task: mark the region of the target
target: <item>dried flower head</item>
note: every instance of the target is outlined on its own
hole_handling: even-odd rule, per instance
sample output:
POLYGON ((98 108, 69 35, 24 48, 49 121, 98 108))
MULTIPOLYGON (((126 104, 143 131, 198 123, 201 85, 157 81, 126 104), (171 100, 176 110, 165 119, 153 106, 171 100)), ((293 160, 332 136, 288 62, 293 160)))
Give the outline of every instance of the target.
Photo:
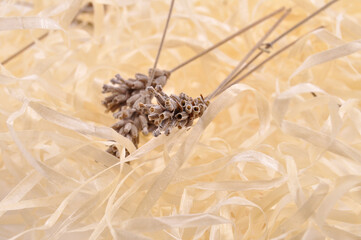
POLYGON ((158 104, 142 104, 141 107, 148 116, 148 120, 157 127, 153 132, 153 135, 156 137, 163 133, 166 135, 169 135, 173 127, 177 127, 180 129, 184 127, 188 127, 192 126, 194 120, 202 115, 208 106, 210 102, 204 99, 202 95, 194 99, 186 94, 182 92, 179 96, 171 94, 170 96, 163 92, 161 85, 157 85, 155 88, 151 86, 147 88, 148 94, 154 95, 156 99, 158 104))
POLYGON ((111 93, 111 95, 105 98, 102 103, 107 109, 107 111, 115 112, 114 117, 116 118, 123 113, 127 114, 128 107, 133 108, 137 108, 140 102, 146 103, 151 100, 149 94, 145 91, 146 87, 159 85, 164 86, 166 82, 170 76, 170 72, 163 70, 155 69, 154 78, 151 82, 150 77, 153 73, 153 69, 149 69, 149 76, 139 73, 135 74, 135 79, 130 79, 132 78, 126 80, 117 73, 114 78, 111 79, 111 84, 103 84, 103 93, 111 93))
MULTIPOLYGON (((133 142, 136 147, 139 142, 139 134, 140 130, 145 136, 151 131, 155 130, 156 126, 148 120, 147 112, 139 106, 146 104, 150 104, 153 96, 150 92, 146 90, 147 87, 164 86, 169 78, 171 73, 168 71, 156 69, 153 73, 153 69, 150 69, 148 75, 140 74, 139 73, 135 74, 135 79, 124 79, 119 74, 115 75, 115 78, 111 79, 111 84, 107 84, 103 85, 103 93, 110 93, 111 95, 105 98, 102 103, 106 107, 107 111, 113 112, 113 117, 120 120, 111 127, 125 137, 129 138, 133 142), (152 81, 151 78, 153 74, 155 75, 152 81)), ((115 146, 111 146, 107 151, 115 155, 119 154, 115 146)))
MULTIPOLYGON (((307 34, 302 36, 278 50, 246 72, 261 55, 265 53, 270 53, 270 50, 275 43, 339 0, 333 0, 328 3, 281 34, 271 41, 266 42, 267 39, 292 10, 286 10, 283 14, 273 25, 257 42, 254 46, 243 58, 234 69, 211 94, 204 99, 202 95, 194 99, 182 92, 179 96, 173 95, 169 96, 163 92, 162 88, 166 83, 170 74, 193 61, 245 31, 281 12, 283 12, 284 8, 279 9, 270 14, 247 26, 221 41, 186 61, 180 64, 169 71, 163 71, 156 68, 162 48, 174 3, 174 0, 172 0, 165 28, 162 37, 153 68, 149 72, 148 76, 141 74, 136 74, 134 79, 124 80, 120 75, 116 75, 111 81, 112 85, 103 85, 103 93, 113 93, 102 102, 108 110, 114 112, 113 116, 120 120, 111 127, 124 136, 128 138, 137 146, 139 142, 139 132, 142 131, 146 136, 150 130, 154 136, 158 136, 162 133, 169 135, 172 128, 176 127, 180 128, 192 126, 194 120, 202 115, 210 103, 209 101, 233 85, 243 80, 275 57, 289 48, 307 34), (158 104, 151 103, 153 97, 155 97, 158 104)), ((119 157, 118 151, 115 146, 111 146, 107 151, 119 157)))

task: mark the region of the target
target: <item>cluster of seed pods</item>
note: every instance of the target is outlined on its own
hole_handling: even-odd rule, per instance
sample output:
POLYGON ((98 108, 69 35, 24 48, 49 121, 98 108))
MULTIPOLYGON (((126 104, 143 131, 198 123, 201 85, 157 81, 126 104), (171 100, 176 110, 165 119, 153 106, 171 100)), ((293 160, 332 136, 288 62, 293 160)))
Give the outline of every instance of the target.
POLYGON ((204 99, 202 95, 194 99, 186 94, 182 92, 179 96, 171 94, 170 96, 163 92, 161 84, 154 87, 150 86, 146 89, 150 95, 154 95, 156 99, 158 104, 141 104, 141 108, 147 113, 149 121, 157 127, 153 132, 153 135, 156 137, 163 133, 168 136, 174 127, 178 127, 180 129, 184 127, 188 127, 192 126, 194 120, 202 115, 208 106, 210 102, 204 99))
MULTIPOLYGON (((170 76, 170 72, 163 70, 155 69, 153 80, 150 79, 153 73, 153 69, 150 69, 148 75, 140 74, 139 73, 135 74, 135 79, 123 79, 119 74, 115 75, 115 78, 111 79, 111 84, 107 84, 103 85, 103 93, 112 93, 102 101, 107 110, 113 112, 113 117, 120 120, 111 127, 125 137, 131 140, 135 146, 138 146, 139 140, 139 131, 146 135, 150 132, 154 131, 157 127, 154 123, 148 120, 148 115, 144 108, 140 107, 146 104, 150 104, 153 97, 153 94, 146 90, 147 87, 164 86, 170 76)), ((119 153, 116 147, 113 145, 108 148, 107 152, 119 157, 119 153)))

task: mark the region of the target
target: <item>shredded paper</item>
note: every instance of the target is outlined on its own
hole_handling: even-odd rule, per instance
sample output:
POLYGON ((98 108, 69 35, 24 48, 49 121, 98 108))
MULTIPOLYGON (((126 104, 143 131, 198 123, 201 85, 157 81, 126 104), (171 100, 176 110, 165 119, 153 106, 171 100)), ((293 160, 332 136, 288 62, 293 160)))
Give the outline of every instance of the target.
MULTIPOLYGON (((301 40, 239 83, 232 86, 213 99, 204 113, 191 127, 173 130, 169 136, 141 136, 138 148, 128 139, 110 128, 116 121, 102 104, 102 86, 118 73, 125 79, 147 71, 153 66, 169 10, 170 0, 83 0, 21 1, 13 0, 0 3, 0 212, 0 239, 241 239, 361 239, 361 3, 357 0, 341 0, 276 43, 265 57, 305 34, 301 40), (114 144, 120 153, 118 158, 105 151, 114 144)), ((270 37, 275 37, 329 1, 297 0, 176 0, 158 65, 160 69, 169 70, 250 23, 283 6, 292 10, 270 37)), ((173 73, 162 90, 168 94, 184 93, 193 97, 210 95, 277 19, 273 17, 173 73)))

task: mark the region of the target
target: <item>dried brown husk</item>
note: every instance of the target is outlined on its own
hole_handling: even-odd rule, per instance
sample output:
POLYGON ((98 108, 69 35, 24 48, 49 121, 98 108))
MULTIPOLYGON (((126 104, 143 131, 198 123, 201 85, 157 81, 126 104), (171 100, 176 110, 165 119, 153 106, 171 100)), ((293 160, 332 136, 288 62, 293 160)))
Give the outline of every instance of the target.
MULTIPOLYGON (((230 88, 214 100, 192 128, 173 131, 169 136, 141 137, 138 150, 132 143, 109 127, 114 123, 113 115, 103 112, 101 89, 117 72, 128 78, 139 72, 146 73, 153 64, 170 1, 92 1, 94 12, 79 15, 76 23, 72 20, 86 3, 81 1, 34 1, 30 4, 13 1, 1 4, 0 26, 5 26, 2 31, 1 61, 49 30, 49 36, 1 67, 0 84, 0 144, 1 148, 0 161, 0 237, 6 239, 34 238, 39 239, 307 239, 360 239, 361 220, 361 134, 359 41, 361 37, 360 6, 357 1, 343 0, 278 43, 279 48, 322 23, 326 28, 313 33, 244 81, 230 88), (115 141, 121 153, 119 159, 103 151, 115 141), (125 149, 131 154, 125 158, 125 149), (16 22, 12 19, 23 16, 16 22)), ((204 1, 194 2, 176 1, 173 17, 159 64, 161 69, 169 69, 257 18, 282 6, 292 7, 293 11, 275 34, 280 33, 322 5, 321 1, 300 0, 288 1, 204 1)), ((190 65, 174 73, 163 90, 170 94, 186 93, 190 96, 206 95, 213 91, 243 56, 271 25, 271 20, 190 65)))

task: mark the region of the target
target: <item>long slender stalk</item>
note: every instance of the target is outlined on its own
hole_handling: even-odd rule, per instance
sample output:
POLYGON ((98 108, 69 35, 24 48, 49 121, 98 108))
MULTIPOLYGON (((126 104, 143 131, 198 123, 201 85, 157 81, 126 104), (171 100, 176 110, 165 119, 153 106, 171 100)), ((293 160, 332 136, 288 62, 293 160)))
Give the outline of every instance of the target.
POLYGON ((252 55, 256 50, 260 48, 260 47, 264 42, 279 25, 291 11, 291 9, 288 9, 276 22, 259 40, 254 46, 238 64, 233 70, 211 95, 207 96, 207 99, 210 99, 217 94, 218 91, 228 84, 228 82, 232 80, 237 74, 240 68, 244 66, 246 62, 252 55))
POLYGON ((155 74, 155 70, 157 66, 158 61, 161 53, 164 41, 167 31, 168 27, 172 12, 175 0, 172 0, 171 3, 165 27, 163 33, 159 48, 157 54, 154 64, 153 69, 149 83, 152 82, 153 79, 155 74))
POLYGON ((285 36, 299 27, 311 19, 315 16, 329 7, 333 4, 340 0, 334 0, 332 1, 331 1, 320 8, 318 9, 310 15, 293 26, 293 27, 286 31, 271 42, 271 44, 273 44, 278 41, 285 36))
MULTIPOLYGON (((2 65, 4 65, 6 64, 18 56, 31 47, 35 45, 35 41, 33 41, 22 48, 1 62, 2 65)), ((91 6, 92 5, 88 4, 81 9, 79 11, 75 16, 73 20, 74 22, 79 15, 79 14, 84 13, 88 13, 92 11, 91 6)), ((37 39, 37 41, 43 40, 45 38, 49 35, 49 32, 46 32, 37 39)))
MULTIPOLYGON (((3 61, 0 63, 3 65, 7 64, 9 62, 21 54, 29 48, 35 45, 35 41, 34 41, 30 43, 19 50, 7 58, 3 61)), ((39 40, 39 41, 43 39, 48 36, 49 32, 46 33, 40 36, 37 40, 39 40)))
POLYGON ((310 33, 319 29, 323 28, 323 26, 319 26, 321 27, 316 28, 311 31, 310 31, 298 38, 292 42, 288 44, 271 55, 256 66, 236 80, 231 84, 228 86, 226 87, 228 88, 244 79, 250 75, 272 59, 280 54, 296 43, 304 37, 310 33))
POLYGON ((340 0, 333 0, 317 10, 307 17, 300 21, 296 24, 281 34, 270 42, 266 44, 265 49, 260 51, 243 67, 232 77, 226 85, 222 87, 222 89, 218 88, 215 90, 218 90, 216 94, 211 93, 212 97, 214 97, 218 95, 218 94, 226 89, 232 85, 233 85, 232 80, 233 80, 238 76, 251 64, 266 51, 263 51, 269 49, 277 42, 283 38, 288 34, 296 29, 311 19, 315 16, 335 3, 340 0))
POLYGON ((272 17, 284 10, 284 7, 281 8, 263 17, 256 21, 241 29, 224 39, 215 44, 201 52, 189 59, 170 70, 171 73, 174 72, 179 69, 199 58, 216 48, 220 46, 234 38, 259 24, 272 17))

